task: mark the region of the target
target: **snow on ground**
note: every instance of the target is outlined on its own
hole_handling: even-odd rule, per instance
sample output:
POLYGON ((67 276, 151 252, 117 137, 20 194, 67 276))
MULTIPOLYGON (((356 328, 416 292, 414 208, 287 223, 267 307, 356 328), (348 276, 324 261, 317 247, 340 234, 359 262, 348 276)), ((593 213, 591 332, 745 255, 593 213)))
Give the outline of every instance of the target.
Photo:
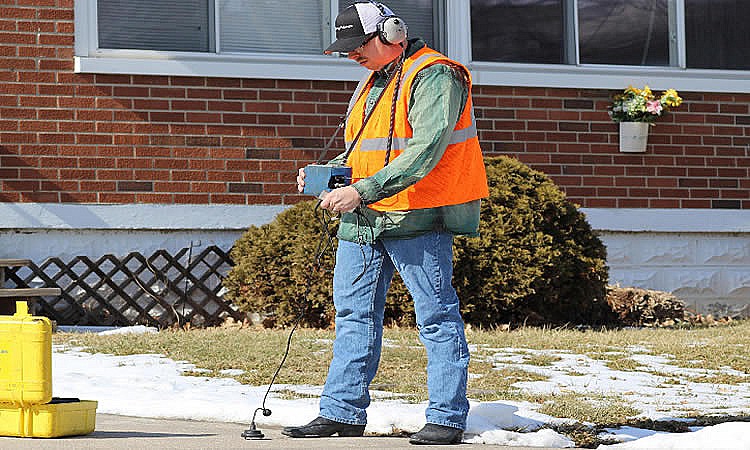
POLYGON ((633 371, 621 371, 608 368, 605 361, 593 359, 588 356, 555 351, 524 349, 505 349, 491 358, 497 367, 509 366, 541 374, 550 378, 544 381, 520 382, 513 385, 533 392, 546 393, 576 392, 580 393, 617 394, 627 400, 629 405, 642 411, 644 416, 654 419, 662 419, 683 416, 688 412, 697 411, 703 414, 742 414, 750 411, 750 377, 730 369, 719 371, 678 367, 670 365, 668 357, 639 354, 630 356, 642 366, 633 371), (737 385, 698 383, 690 380, 700 376, 705 377, 726 374, 747 377, 747 383, 737 385), (544 354, 562 358, 548 367, 524 364, 513 356, 519 354, 544 354))
MULTIPOLYGON (((53 394, 58 397, 74 397, 99 401, 98 412, 143 417, 249 423, 256 408, 260 407, 267 386, 245 386, 230 377, 240 373, 236 368, 223 371, 224 378, 184 376, 183 372, 199 373, 200 369, 191 364, 171 360, 160 355, 117 356, 85 353, 79 350, 55 346, 53 350, 53 394)), ((548 366, 524 365, 522 355, 544 352, 526 349, 499 349, 491 358, 499 368, 504 364, 549 376, 545 381, 516 383, 530 392, 579 392, 622 396, 651 420, 681 417, 687 411, 696 411, 702 414, 747 415, 750 411, 750 382, 737 385, 714 385, 691 382, 691 376, 715 373, 697 369, 682 369, 669 365, 669 357, 656 357, 643 354, 633 357, 643 364, 643 371, 624 372, 610 369, 601 361, 573 353, 553 352, 560 360, 548 366), (678 377, 680 384, 666 383, 663 373, 678 377)), ((482 402, 472 401, 464 440, 468 443, 564 448, 575 446, 569 438, 543 426, 568 422, 536 412, 537 405, 523 402, 502 401, 482 402)), ((750 450, 750 422, 730 422, 697 429, 689 433, 664 433, 627 427, 608 431, 607 437, 617 443, 599 449, 735 449, 750 450)), ((368 410, 367 432, 389 433, 394 430, 417 431, 424 423, 424 404, 413 404, 400 401, 397 396, 375 393, 373 402, 368 410)), ((271 416, 256 415, 257 426, 286 426, 306 423, 317 415, 317 398, 285 399, 271 394, 265 406, 273 411, 271 416)), ((274 390, 289 390, 304 394, 319 395, 322 388, 318 386, 275 385, 274 390)), ((122 329, 116 332, 150 332, 145 329, 122 329)))

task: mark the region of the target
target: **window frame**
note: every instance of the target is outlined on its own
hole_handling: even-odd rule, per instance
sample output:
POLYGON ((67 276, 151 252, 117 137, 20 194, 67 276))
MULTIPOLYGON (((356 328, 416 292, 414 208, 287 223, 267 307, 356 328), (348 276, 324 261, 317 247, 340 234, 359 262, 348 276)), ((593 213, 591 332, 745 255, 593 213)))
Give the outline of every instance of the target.
MULTIPOLYGON (((75 42, 74 72, 79 73, 98 73, 115 74, 254 78, 299 79, 301 74, 311 74, 311 79, 322 80, 358 80, 365 73, 364 69, 342 57, 325 55, 246 53, 185 52, 141 50, 109 49, 98 49, 97 4, 96 0, 74 0, 75 42)), ((214 14, 212 34, 209 38, 211 50, 217 48, 219 36, 216 32, 218 14, 214 14)), ((330 18, 337 15, 338 0, 324 0, 324 8, 330 10, 330 18)), ((329 42, 334 41, 335 35, 331 22, 322 25, 330 30, 329 42)), ((212 9, 215 2, 209 1, 212 9)))
MULTIPOLYGON (((577 47, 577 7, 568 7, 566 47, 576 64, 548 64, 504 63, 473 61, 471 57, 471 29, 470 0, 443 0, 438 3, 435 23, 445 27, 437 31, 447 55, 466 65, 472 73, 475 84, 506 86, 562 88, 620 89, 630 85, 648 85, 655 89, 675 88, 679 91, 750 93, 750 71, 705 69, 690 69, 686 67, 685 12, 685 0, 668 0, 673 42, 670 53, 671 67, 625 66, 580 64, 577 47)), ((96 2, 92 0, 75 0, 75 72, 80 73, 225 77, 349 81, 359 80, 365 73, 364 69, 342 57, 322 55, 278 54, 228 54, 134 50, 110 50, 97 48, 97 29, 96 2)), ((325 0, 331 18, 338 14, 338 0, 325 0)), ((331 41, 335 37, 332 24, 327 22, 331 41)))

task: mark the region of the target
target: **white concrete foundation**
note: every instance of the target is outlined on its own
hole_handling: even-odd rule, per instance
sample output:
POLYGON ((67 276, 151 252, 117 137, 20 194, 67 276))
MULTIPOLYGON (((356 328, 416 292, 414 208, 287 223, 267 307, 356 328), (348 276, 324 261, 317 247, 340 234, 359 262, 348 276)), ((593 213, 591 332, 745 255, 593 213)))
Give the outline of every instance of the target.
MULTIPOLYGON (((750 210, 600 209, 582 209, 607 247, 611 284, 672 292, 699 313, 736 314, 750 317, 750 210)), ((108 254, 119 256, 135 251, 149 255, 160 248, 172 252, 192 246, 194 253, 213 244, 227 251, 250 225, 260 225, 270 222, 286 206, 182 205, 107 205, 17 204, 0 204, 0 258, 28 258, 40 263, 50 257, 65 259, 80 255, 95 258, 108 254)))
POLYGON ((690 309, 703 314, 726 315, 750 317, 750 211, 726 210, 698 210, 584 209, 589 221, 607 246, 610 284, 660 290, 672 293, 683 300, 690 309))

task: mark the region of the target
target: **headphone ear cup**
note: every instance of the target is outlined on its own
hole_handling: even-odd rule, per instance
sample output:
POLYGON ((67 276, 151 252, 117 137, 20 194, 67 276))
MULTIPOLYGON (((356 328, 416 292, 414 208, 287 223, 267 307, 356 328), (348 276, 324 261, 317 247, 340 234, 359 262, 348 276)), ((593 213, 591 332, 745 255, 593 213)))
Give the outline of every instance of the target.
POLYGON ((400 17, 389 17, 378 24, 378 33, 379 37, 383 43, 392 45, 401 43, 405 41, 407 37, 407 25, 400 17))

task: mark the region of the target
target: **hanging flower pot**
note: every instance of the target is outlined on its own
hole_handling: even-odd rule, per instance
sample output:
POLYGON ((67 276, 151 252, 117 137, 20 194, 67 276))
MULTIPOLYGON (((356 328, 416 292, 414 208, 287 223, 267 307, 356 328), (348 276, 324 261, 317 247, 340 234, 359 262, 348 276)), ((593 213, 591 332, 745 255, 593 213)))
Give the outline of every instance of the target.
POLYGON ((668 89, 658 98, 647 85, 642 90, 629 85, 621 94, 614 95, 613 102, 608 111, 611 118, 619 124, 620 152, 645 152, 647 147, 648 131, 650 126, 661 116, 671 109, 677 107, 682 103, 682 99, 674 89, 668 89))
POLYGON ((620 152, 631 152, 635 153, 640 152, 645 152, 647 147, 648 133, 650 124, 645 122, 619 122, 619 146, 620 152))

